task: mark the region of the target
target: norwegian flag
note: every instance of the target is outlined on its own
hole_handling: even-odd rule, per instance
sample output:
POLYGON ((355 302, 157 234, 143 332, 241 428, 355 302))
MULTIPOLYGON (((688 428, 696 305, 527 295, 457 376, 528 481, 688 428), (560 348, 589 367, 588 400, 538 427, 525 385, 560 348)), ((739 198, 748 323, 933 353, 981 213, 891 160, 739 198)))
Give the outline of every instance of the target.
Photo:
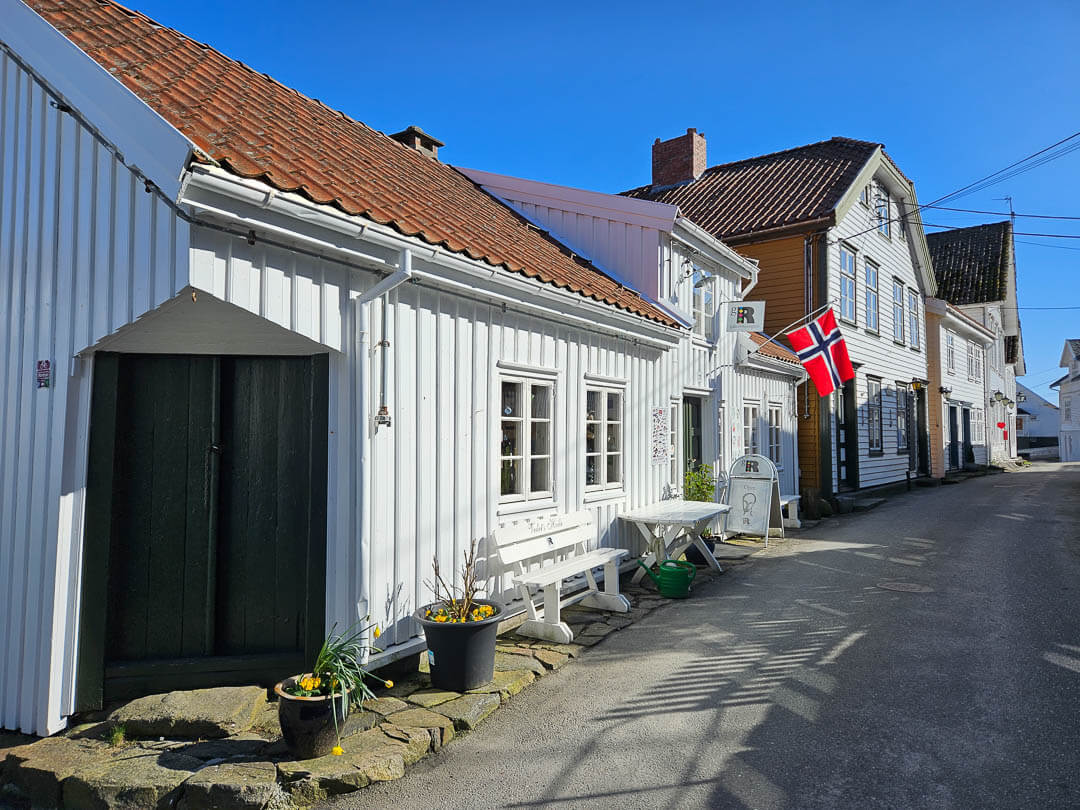
POLYGON ((792 346, 821 396, 829 395, 844 382, 855 377, 855 373, 850 361, 845 342, 836 323, 833 312, 830 308, 821 316, 803 327, 787 333, 792 346))

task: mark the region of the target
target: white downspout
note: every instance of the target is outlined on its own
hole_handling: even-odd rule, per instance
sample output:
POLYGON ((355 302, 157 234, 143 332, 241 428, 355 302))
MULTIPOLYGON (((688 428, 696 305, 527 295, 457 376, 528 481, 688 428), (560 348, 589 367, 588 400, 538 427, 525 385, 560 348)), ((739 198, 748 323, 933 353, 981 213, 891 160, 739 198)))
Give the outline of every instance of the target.
MULTIPOLYGON (((374 421, 370 414, 370 386, 371 374, 370 317, 368 304, 381 296, 388 296, 389 292, 412 278, 412 253, 406 248, 401 250, 398 270, 382 279, 355 299, 358 347, 358 368, 357 379, 358 421, 361 431, 359 467, 360 487, 360 534, 359 593, 357 604, 358 620, 369 615, 370 592, 369 585, 371 573, 370 567, 372 482, 371 455, 374 421)), ((385 330, 385 320, 388 298, 384 297, 383 317, 385 330)), ((384 372, 382 396, 385 396, 385 376, 384 372)), ((369 653, 365 645, 364 664, 369 653)), ((382 346, 384 353, 388 347, 382 346)))

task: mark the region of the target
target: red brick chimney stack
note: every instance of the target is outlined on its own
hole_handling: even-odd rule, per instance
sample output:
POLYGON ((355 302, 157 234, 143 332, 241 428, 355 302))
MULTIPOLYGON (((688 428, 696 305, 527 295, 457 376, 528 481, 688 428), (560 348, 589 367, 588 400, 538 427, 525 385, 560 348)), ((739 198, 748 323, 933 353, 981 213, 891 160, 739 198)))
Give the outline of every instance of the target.
POLYGON ((699 134, 695 128, 688 128, 686 134, 664 141, 657 138, 652 147, 652 184, 656 186, 666 186, 696 179, 706 169, 706 140, 704 134, 699 134))

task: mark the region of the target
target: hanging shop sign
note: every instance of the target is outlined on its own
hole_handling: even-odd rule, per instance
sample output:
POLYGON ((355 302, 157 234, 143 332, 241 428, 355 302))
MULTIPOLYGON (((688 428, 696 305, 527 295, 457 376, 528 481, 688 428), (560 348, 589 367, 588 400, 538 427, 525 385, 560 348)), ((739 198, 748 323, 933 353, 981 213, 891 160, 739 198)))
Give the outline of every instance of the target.
POLYGON ((758 332, 764 330, 766 301, 740 301, 727 304, 727 332, 758 332))

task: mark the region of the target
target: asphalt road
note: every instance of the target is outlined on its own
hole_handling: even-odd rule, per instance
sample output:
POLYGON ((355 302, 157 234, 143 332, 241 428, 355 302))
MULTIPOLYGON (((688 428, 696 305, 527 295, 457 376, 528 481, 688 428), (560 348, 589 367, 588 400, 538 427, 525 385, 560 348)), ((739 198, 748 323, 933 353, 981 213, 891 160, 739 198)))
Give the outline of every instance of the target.
POLYGON ((411 768, 405 777, 335 801, 332 808, 578 808, 1078 808, 1080 799, 1080 465, 1043 464, 1027 470, 894 497, 873 512, 828 520, 797 539, 790 538, 715 581, 602 642, 576 663, 543 679, 491 717, 480 729, 411 768))

